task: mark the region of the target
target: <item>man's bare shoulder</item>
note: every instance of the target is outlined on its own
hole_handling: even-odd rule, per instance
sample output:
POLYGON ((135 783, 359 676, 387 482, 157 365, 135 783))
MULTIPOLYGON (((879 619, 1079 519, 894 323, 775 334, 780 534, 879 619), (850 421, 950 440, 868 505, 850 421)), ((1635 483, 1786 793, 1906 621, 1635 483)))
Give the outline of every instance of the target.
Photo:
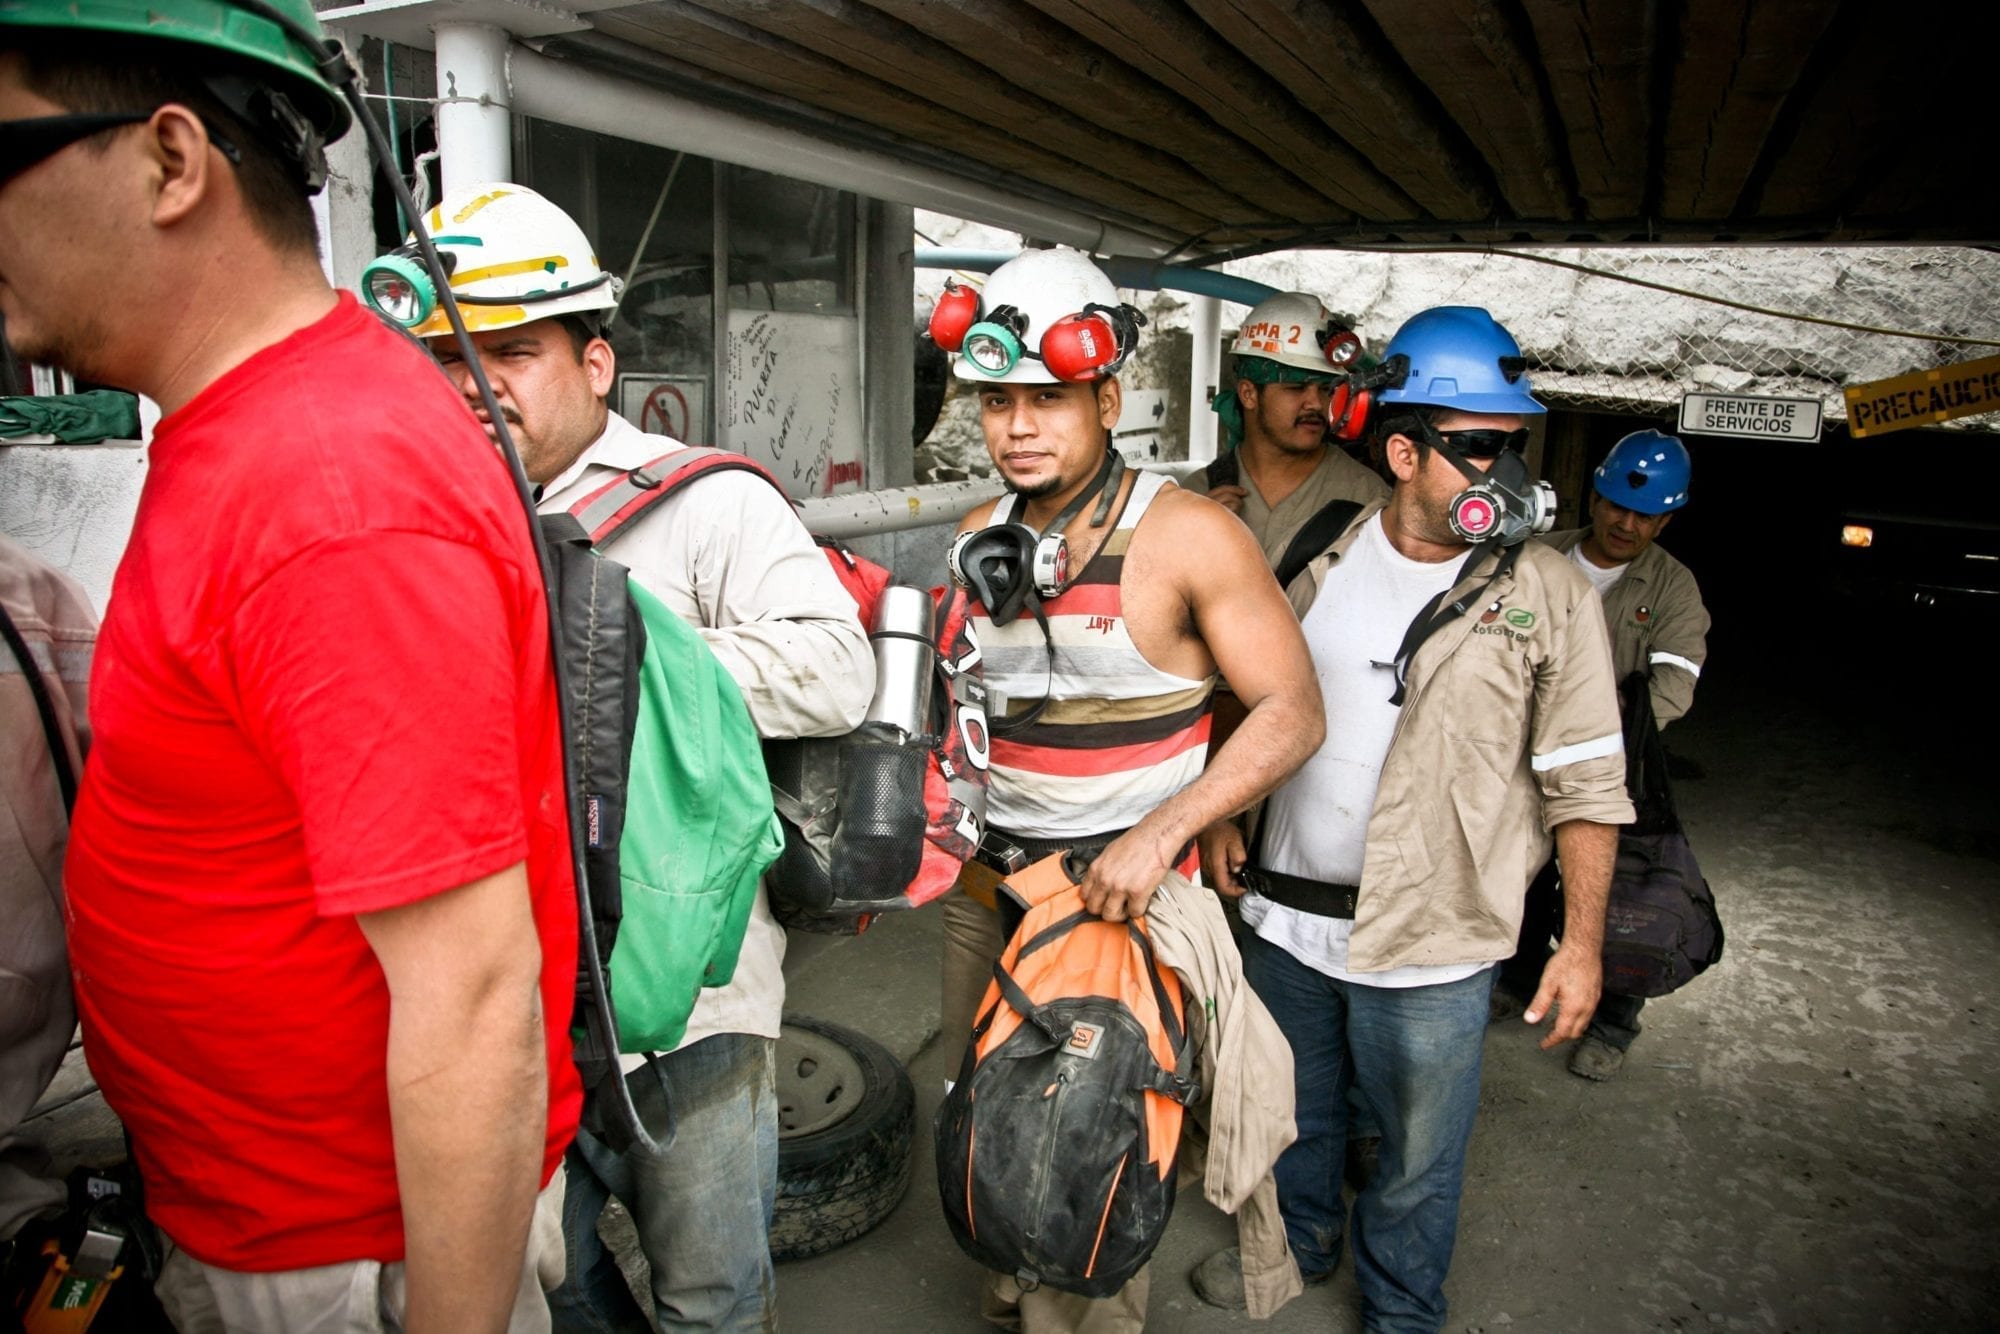
POLYGON ((1142 520, 1148 538, 1161 537, 1171 541, 1175 550, 1191 564, 1214 558, 1219 552, 1240 550, 1254 554, 1260 562, 1263 558, 1254 538, 1236 514, 1209 497, 1177 486, 1162 488, 1142 520))

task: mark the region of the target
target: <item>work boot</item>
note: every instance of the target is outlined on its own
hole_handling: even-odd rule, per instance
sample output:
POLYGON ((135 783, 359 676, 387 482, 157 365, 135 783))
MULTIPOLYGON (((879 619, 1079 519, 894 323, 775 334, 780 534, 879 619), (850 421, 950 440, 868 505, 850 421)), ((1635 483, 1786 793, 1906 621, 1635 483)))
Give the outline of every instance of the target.
POLYGON ((1585 1036, 1573 1052, 1568 1063, 1568 1068, 1571 1073, 1590 1080, 1600 1082, 1611 1080, 1620 1071, 1626 1052, 1594 1036, 1585 1036))
MULTIPOLYGON (((1235 1311, 1248 1310, 1239 1246, 1230 1246, 1211 1255, 1191 1272, 1190 1281, 1195 1293, 1206 1303, 1220 1309, 1235 1311)), ((1302 1274, 1303 1283, 1309 1287, 1325 1283, 1332 1276, 1330 1271, 1317 1274, 1302 1274)))

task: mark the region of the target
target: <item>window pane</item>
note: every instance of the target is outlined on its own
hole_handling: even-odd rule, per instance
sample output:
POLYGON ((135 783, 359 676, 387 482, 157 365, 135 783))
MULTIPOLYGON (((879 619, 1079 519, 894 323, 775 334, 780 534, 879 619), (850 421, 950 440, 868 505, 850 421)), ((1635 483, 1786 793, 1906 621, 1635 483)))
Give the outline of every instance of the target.
POLYGON ((596 245, 599 263, 627 281, 609 339, 617 356, 618 377, 610 405, 642 429, 702 444, 713 439, 711 386, 715 362, 713 305, 714 165, 708 158, 533 120, 527 122, 527 183, 576 218, 596 245))
POLYGON ((727 168, 730 309, 848 314, 854 310, 855 197, 847 192, 742 168, 727 168))

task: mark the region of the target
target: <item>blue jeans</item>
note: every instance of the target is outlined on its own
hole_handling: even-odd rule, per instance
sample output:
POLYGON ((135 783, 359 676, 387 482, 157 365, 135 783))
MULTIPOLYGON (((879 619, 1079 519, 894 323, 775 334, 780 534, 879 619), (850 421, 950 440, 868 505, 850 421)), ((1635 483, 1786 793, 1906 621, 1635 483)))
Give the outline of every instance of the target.
POLYGON ((619 1154, 583 1129, 566 1155, 567 1192, 563 1221, 569 1271, 549 1300, 554 1329, 569 1334, 649 1334, 651 1327, 596 1229, 607 1199, 615 1195, 630 1211, 649 1266, 655 1319, 661 1331, 759 1331, 776 1329, 775 1277, 767 1243, 778 1175, 774 1040, 746 1034, 721 1034, 666 1055, 627 1076, 637 1112, 664 1152, 619 1154))
POLYGON ((1349 1089, 1355 1086, 1379 1120, 1382 1140, 1376 1174, 1354 1202, 1353 1247, 1365 1329, 1386 1334, 1435 1334, 1447 1318, 1443 1286, 1453 1251, 1466 1148, 1478 1107, 1482 1052, 1494 973, 1490 968, 1452 984, 1398 989, 1349 984, 1311 969, 1280 948, 1254 936, 1244 942, 1244 975, 1275 1018, 1294 1051, 1297 1140, 1278 1160, 1275 1176, 1287 1237, 1304 1274, 1329 1272, 1338 1262, 1345 1214, 1341 1193, 1349 1089))

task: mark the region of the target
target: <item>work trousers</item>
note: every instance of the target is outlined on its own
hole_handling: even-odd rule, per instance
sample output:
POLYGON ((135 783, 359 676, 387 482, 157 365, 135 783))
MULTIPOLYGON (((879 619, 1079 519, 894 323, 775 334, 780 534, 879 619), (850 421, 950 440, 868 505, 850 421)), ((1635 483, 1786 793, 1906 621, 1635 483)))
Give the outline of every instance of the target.
POLYGON ((610 1197, 627 1206, 649 1265, 653 1313, 661 1332, 726 1330, 731 1334, 776 1330, 777 1312, 769 1233, 777 1180, 776 1041, 751 1034, 718 1034, 657 1058, 627 1076, 635 1108, 663 1151, 616 1153, 598 1137, 581 1129, 566 1158, 569 1187, 563 1222, 570 1277, 549 1298, 557 1334, 647 1334, 652 1328, 599 1235, 597 1221, 610 1197))
POLYGON ((1494 972, 1490 967, 1457 982, 1401 989, 1341 982, 1300 962, 1282 948, 1253 936, 1243 941, 1245 977, 1270 1011, 1293 1049, 1297 1138, 1276 1163, 1277 1194, 1289 1241, 1304 1276, 1330 1272, 1339 1260, 1346 1211, 1341 1194, 1350 1088, 1357 1086, 1379 1123, 1381 1142, 1376 1170, 1353 1203, 1353 1249, 1365 1329, 1383 1334, 1430 1334, 1442 1328, 1447 1312, 1443 1288, 1453 1252, 1466 1149, 1478 1108, 1482 1052, 1494 972))
MULTIPOLYGON (((249 1272, 224 1269, 195 1259, 168 1239, 168 1251, 154 1289, 178 1334, 398 1334, 404 1327, 407 1290, 404 1263, 358 1260, 289 1271, 249 1272)), ((538 1197, 507 1334, 547 1334, 551 1327, 546 1293, 563 1279, 562 1223, 565 1178, 559 1170, 538 1197)))

